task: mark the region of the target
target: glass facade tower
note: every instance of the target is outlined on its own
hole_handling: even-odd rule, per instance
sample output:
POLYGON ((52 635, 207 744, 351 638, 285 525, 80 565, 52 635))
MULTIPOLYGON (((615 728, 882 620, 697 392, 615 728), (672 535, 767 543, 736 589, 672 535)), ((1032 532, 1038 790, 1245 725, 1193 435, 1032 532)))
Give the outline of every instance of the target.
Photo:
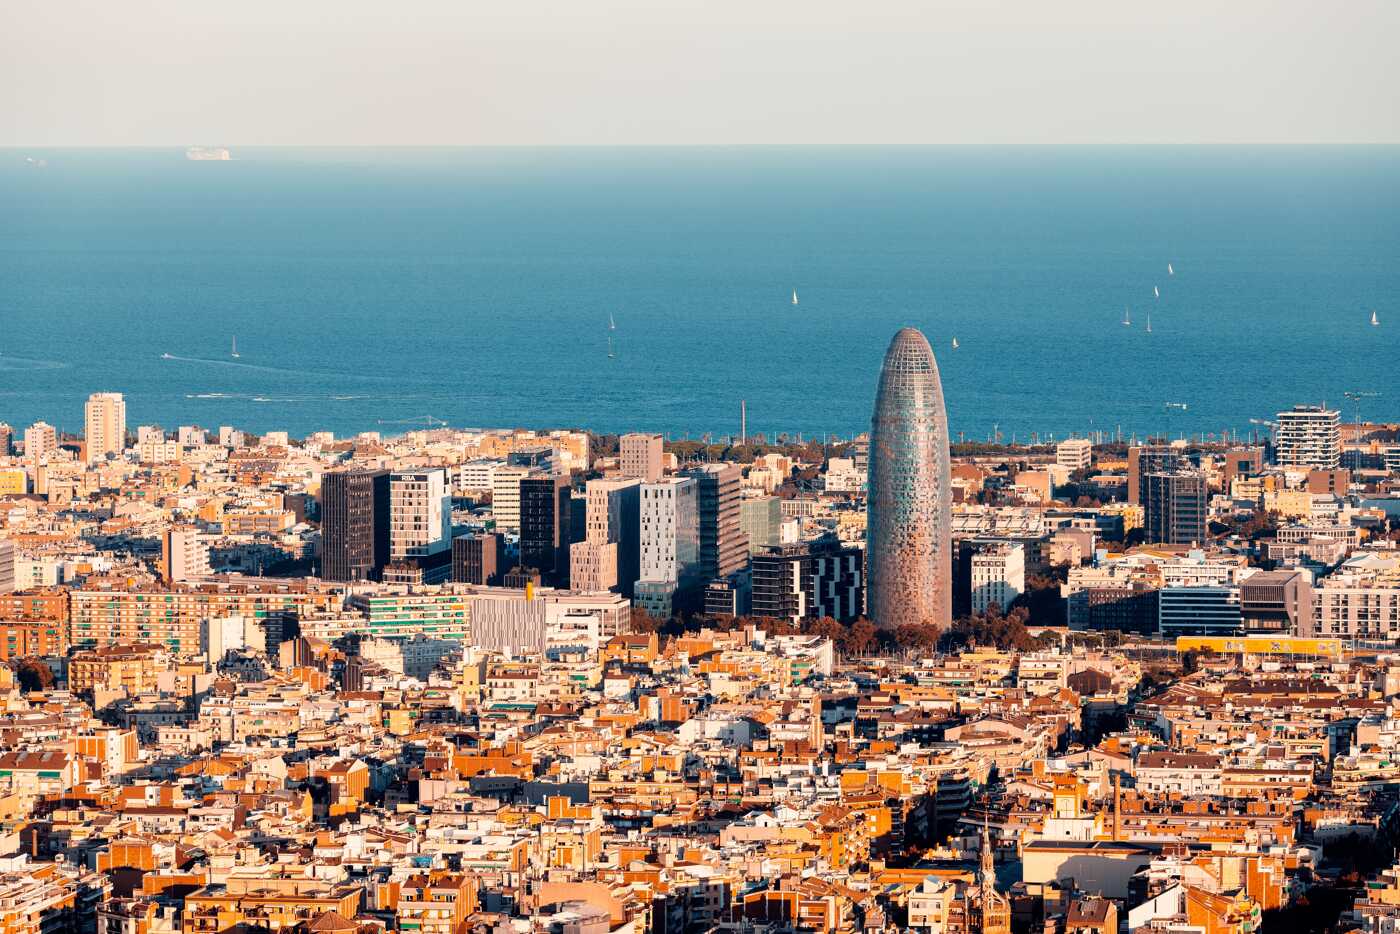
POLYGON ((918 329, 904 328, 895 335, 884 358, 873 416, 869 465, 867 546, 868 580, 867 614, 877 626, 891 628, 906 624, 932 623, 945 628, 951 623, 951 496, 947 420, 937 365, 928 341, 918 329))

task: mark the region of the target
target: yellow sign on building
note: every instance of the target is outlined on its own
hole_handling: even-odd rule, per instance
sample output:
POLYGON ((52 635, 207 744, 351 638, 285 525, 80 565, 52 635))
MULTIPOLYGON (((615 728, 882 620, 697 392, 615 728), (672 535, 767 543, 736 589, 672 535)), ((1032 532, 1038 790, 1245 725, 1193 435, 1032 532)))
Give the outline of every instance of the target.
POLYGON ((1339 639, 1256 636, 1222 637, 1200 636, 1181 636, 1176 639, 1176 649, 1180 655, 1192 650, 1199 652, 1212 652, 1220 654, 1287 655, 1320 656, 1336 658, 1343 654, 1343 642, 1339 639))

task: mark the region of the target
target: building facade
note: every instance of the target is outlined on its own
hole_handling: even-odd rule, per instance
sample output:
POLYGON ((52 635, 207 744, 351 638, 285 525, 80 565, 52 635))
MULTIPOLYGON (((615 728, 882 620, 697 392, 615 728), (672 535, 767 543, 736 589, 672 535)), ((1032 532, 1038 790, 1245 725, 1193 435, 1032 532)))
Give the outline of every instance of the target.
POLYGON ((111 455, 120 455, 125 448, 126 408, 122 394, 111 392, 91 394, 84 407, 85 425, 85 442, 86 460, 89 465, 99 463, 111 455))
POLYGON ((825 541, 775 547, 753 556, 751 613, 759 617, 794 621, 830 617, 844 622, 862 615, 864 604, 863 569, 864 557, 862 549, 832 541, 825 541))
POLYGON ((868 606, 871 619, 881 627, 928 623, 946 627, 951 621, 951 495, 947 422, 937 365, 927 340, 917 329, 906 328, 897 333, 889 346, 881 372, 872 426, 869 468, 867 533, 869 564, 868 606))
POLYGON ((322 578, 332 581, 375 580, 390 559, 390 473, 382 470, 341 470, 324 473, 321 482, 322 578))
POLYGON ((1340 412, 1319 406, 1299 405, 1290 410, 1278 413, 1275 434, 1276 460, 1279 465, 1325 469, 1334 469, 1340 466, 1340 412))

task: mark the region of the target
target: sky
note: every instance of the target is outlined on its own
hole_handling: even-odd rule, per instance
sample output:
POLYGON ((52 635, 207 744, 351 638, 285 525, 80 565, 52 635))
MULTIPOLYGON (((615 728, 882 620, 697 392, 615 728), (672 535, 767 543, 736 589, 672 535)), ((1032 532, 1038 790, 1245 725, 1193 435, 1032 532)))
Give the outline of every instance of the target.
POLYGON ((1058 0, 306 0, 12 0, 0 4, 0 146, 371 145, 605 145, 935 143, 1400 143, 1400 4, 1392 0, 1172 0, 1058 0))

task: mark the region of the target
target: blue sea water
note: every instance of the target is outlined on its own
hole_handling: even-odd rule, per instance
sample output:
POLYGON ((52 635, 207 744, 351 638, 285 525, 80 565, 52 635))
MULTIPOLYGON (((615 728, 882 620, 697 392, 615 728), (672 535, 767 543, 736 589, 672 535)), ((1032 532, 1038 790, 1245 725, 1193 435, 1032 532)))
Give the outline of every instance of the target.
POLYGON ((1365 418, 1400 416, 1400 149, 1392 147, 780 147, 768 148, 307 150, 235 148, 231 163, 187 162, 181 150, 0 150, 0 419, 20 427, 40 418, 77 430, 85 395, 104 389, 126 393, 129 423, 307 431, 409 430, 405 420, 428 414, 458 426, 559 426, 723 436, 738 431, 739 399, 747 399, 749 432, 850 435, 867 429, 880 361, 891 335, 904 324, 923 328, 939 357, 952 432, 970 439, 1088 432, 1247 433, 1250 422, 1298 402, 1330 402, 1353 416, 1345 391, 1377 392, 1360 405, 1365 418), (615 317, 616 357, 607 356, 608 315, 615 317))

